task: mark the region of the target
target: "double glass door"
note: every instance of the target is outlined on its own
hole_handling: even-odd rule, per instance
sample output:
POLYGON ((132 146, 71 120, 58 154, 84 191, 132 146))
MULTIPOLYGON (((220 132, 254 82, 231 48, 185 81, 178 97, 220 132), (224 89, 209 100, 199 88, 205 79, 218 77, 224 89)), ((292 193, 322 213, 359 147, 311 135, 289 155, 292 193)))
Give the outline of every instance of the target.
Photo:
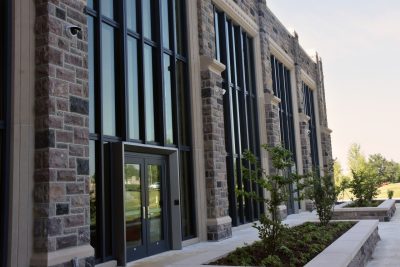
POLYGON ((124 185, 125 190, 124 199, 125 225, 127 256, 127 261, 131 261, 168 250, 167 215, 167 194, 168 190, 166 184, 166 158, 159 156, 150 156, 132 154, 126 156, 124 170, 125 174, 124 185))

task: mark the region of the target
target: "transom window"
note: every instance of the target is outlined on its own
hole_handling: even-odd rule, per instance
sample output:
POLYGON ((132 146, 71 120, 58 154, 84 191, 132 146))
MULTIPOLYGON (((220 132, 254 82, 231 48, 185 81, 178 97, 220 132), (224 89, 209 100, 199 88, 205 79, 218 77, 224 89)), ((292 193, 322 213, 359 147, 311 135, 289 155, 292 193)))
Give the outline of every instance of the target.
POLYGON ((253 191, 259 194, 263 193, 257 185, 243 179, 242 172, 242 165, 250 169, 249 163, 244 160, 243 153, 246 150, 250 150, 259 158, 258 122, 256 84, 255 85, 254 69, 253 40, 240 26, 235 24, 226 14, 215 9, 214 16, 216 39, 216 49, 215 58, 226 65, 226 70, 222 73, 223 79, 223 86, 226 91, 223 101, 224 108, 225 136, 227 155, 227 169, 230 215, 234 226, 253 221, 259 218, 260 214, 263 210, 262 204, 236 195, 235 189, 244 189, 249 192, 253 191))
POLYGON ((115 205, 110 188, 113 184, 112 152, 109 144, 116 142, 127 141, 147 145, 177 147, 180 155, 180 171, 182 226, 183 239, 196 237, 192 165, 192 151, 191 146, 189 92, 187 73, 185 2, 184 0, 88 0, 87 5, 88 22, 89 82, 90 171, 91 181, 91 243, 95 247, 97 261, 102 262, 112 258, 114 253, 112 245, 112 230, 115 226, 111 214, 112 207, 115 205))

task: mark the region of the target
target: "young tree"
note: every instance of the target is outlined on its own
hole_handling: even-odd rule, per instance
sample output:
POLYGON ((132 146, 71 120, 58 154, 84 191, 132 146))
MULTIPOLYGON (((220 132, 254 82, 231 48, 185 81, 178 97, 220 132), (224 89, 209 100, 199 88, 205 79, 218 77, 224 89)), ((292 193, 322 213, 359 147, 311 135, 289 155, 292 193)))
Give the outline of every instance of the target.
POLYGON ((359 144, 353 143, 350 147, 349 151, 348 152, 348 168, 357 172, 365 169, 367 165, 367 161, 365 156, 364 155, 361 151, 361 147, 359 144))

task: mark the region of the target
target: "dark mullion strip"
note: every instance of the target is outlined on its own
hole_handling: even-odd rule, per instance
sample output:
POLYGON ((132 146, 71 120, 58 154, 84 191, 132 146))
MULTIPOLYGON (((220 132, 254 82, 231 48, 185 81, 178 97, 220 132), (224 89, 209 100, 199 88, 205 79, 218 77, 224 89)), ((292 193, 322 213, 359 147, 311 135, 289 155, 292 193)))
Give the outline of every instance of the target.
POLYGON ((140 40, 138 43, 138 63, 141 68, 138 68, 138 83, 139 101, 139 114, 140 114, 139 118, 140 122, 139 123, 140 127, 139 134, 139 138, 146 144, 146 131, 147 127, 146 122, 145 92, 144 83, 145 76, 144 69, 145 65, 144 58, 144 48, 145 42, 144 44, 143 28, 144 30, 143 21, 143 8, 142 1, 149 1, 147 0, 137 0, 137 10, 140 12, 137 12, 139 18, 137 28, 140 29, 140 40))
POLYGON ((91 8, 86 6, 84 11, 86 11, 84 12, 88 15, 91 15, 92 17, 96 17, 98 16, 98 12, 95 10, 91 8))
POLYGON ((221 49, 221 57, 222 63, 226 64, 226 69, 223 74, 225 82, 224 84, 227 91, 224 97, 224 108, 226 129, 231 129, 230 133, 225 133, 226 138, 227 136, 226 147, 227 152, 232 155, 227 157, 227 173, 228 177, 232 177, 232 179, 228 179, 228 189, 229 193, 228 195, 230 204, 229 207, 229 211, 232 219, 232 223, 234 226, 238 226, 237 209, 236 211, 237 202, 236 195, 234 191, 236 182, 234 178, 233 171, 234 162, 233 155, 234 154, 233 147, 233 141, 231 121, 230 116, 231 112, 231 108, 230 101, 232 93, 230 87, 231 80, 230 71, 229 47, 228 34, 228 28, 226 14, 220 12, 218 18, 219 18, 220 33, 221 39, 220 37, 221 44, 226 49, 221 49))
MULTIPOLYGON (((151 46, 156 49, 159 48, 159 43, 158 43, 155 41, 148 39, 145 37, 144 38, 142 33, 142 36, 145 44, 151 46)), ((152 28, 152 32, 154 29, 155 28, 152 28)), ((155 23, 151 24, 154 25, 154 24, 155 23)))
MULTIPOLYGON (((243 88, 242 101, 243 105, 242 106, 244 113, 243 118, 244 120, 242 130, 243 128, 242 135, 243 135, 242 140, 243 144, 241 145, 246 149, 250 149, 250 135, 253 127, 249 127, 250 123, 249 122, 249 113, 248 111, 251 107, 247 105, 247 99, 251 97, 245 94, 250 90, 247 87, 247 82, 245 70, 245 60, 248 58, 245 56, 245 52, 247 49, 247 45, 246 47, 247 42, 243 42, 243 38, 247 38, 239 27, 237 36, 239 47, 238 51, 240 51, 239 56, 240 67, 239 70, 243 88)), ((246 198, 246 211, 245 209, 247 221, 254 221, 254 211, 253 202, 250 198, 246 198)), ((244 183, 246 191, 252 192, 253 191, 251 182, 247 179, 244 183)), ((251 168, 250 164, 247 162, 241 162, 249 169, 251 168)), ((253 149, 253 153, 256 153, 253 149)), ((243 112, 240 113, 243 114, 243 112)))
POLYGON ((127 45, 127 37, 126 14, 126 4, 125 6, 126 1, 119 1, 119 10, 118 10, 120 22, 122 26, 120 30, 119 38, 120 42, 120 52, 118 58, 120 69, 120 84, 119 91, 120 93, 119 102, 124 105, 117 105, 117 107, 123 107, 123 109, 118 111, 122 115, 120 120, 122 122, 119 128, 121 129, 120 135, 123 140, 128 140, 129 138, 129 109, 128 74, 129 75, 128 71, 127 60, 128 56, 127 45))
POLYGON ((171 100, 173 115, 172 113, 173 121, 173 132, 174 144, 178 144, 178 146, 181 144, 182 140, 180 140, 180 133, 182 130, 179 123, 180 121, 179 107, 180 105, 179 98, 179 94, 177 88, 177 73, 176 54, 177 46, 176 27, 176 23, 175 4, 176 4, 174 0, 168 0, 168 4, 169 10, 168 9, 169 17, 169 26, 170 34, 172 31, 172 46, 170 39, 170 44, 172 51, 172 58, 171 67, 172 65, 171 74, 171 92, 172 102, 171 100))
POLYGON ((103 111, 101 103, 102 103, 103 87, 101 80, 101 73, 102 59, 101 55, 102 45, 101 33, 102 25, 102 21, 100 13, 101 7, 101 1, 96 1, 97 5, 97 9, 99 13, 99 16, 95 18, 94 33, 95 44, 99 44, 94 46, 96 57, 94 57, 98 59, 98 64, 95 64, 95 87, 96 85, 96 81, 99 86, 99 90, 95 90, 95 98, 98 105, 95 105, 96 114, 97 114, 95 126, 97 128, 96 132, 100 133, 99 137, 98 150, 100 155, 99 160, 96 160, 96 169, 100 171, 99 176, 99 184, 96 180, 96 186, 97 198, 96 202, 97 204, 97 208, 100 212, 97 215, 97 221, 100 222, 100 237, 98 241, 99 249, 99 255, 98 256, 103 263, 106 259, 106 243, 105 238, 106 234, 105 217, 105 194, 104 171, 104 158, 103 131, 103 111))
POLYGON ((10 142, 11 138, 10 136, 11 130, 10 128, 11 120, 11 57, 13 48, 11 44, 12 32, 11 28, 12 24, 11 19, 12 9, 11 1, 9 0, 2 3, 2 5, 4 14, 2 24, 5 28, 2 34, 4 34, 6 41, 2 41, 5 45, 2 50, 4 62, 0 62, 0 64, 4 64, 3 77, 5 92, 5 96, 3 100, 5 114, 3 114, 3 118, 5 118, 5 137, 2 137, 5 143, 2 147, 2 157, 3 161, 0 164, 4 164, 1 175, 0 190, 2 194, 2 207, 0 207, 4 216, 0 222, 2 234, 1 246, 1 250, 0 262, 2 266, 7 266, 7 259, 8 251, 7 247, 8 241, 8 227, 10 204, 9 197, 10 177, 10 142))
POLYGON ((115 28, 119 28, 120 27, 120 23, 119 23, 115 21, 114 20, 102 15, 99 15, 100 19, 101 17, 101 22, 106 24, 115 28))
MULTIPOLYGON (((160 121, 156 116, 156 109, 154 106, 153 108, 155 123, 155 134, 156 140, 160 141, 161 146, 165 146, 167 143, 166 136, 167 132, 166 125, 165 84, 165 79, 163 70, 164 68, 163 42, 162 29, 162 0, 157 0, 152 2, 153 4, 157 3, 154 7, 156 18, 154 22, 152 31, 155 30, 156 38, 158 38, 158 53, 156 53, 157 63, 158 64, 153 64, 153 77, 161 77, 157 83, 157 79, 154 79, 153 88, 157 88, 159 90, 153 90, 154 102, 156 106, 160 107, 160 116, 157 116, 162 118, 160 121), (157 70, 154 74, 154 67, 155 65, 157 70), (157 139, 158 133, 159 135, 157 139)), ((153 57, 153 63, 154 63, 154 55, 153 57)))
MULTIPOLYGON (((135 32, 127 28, 126 23, 123 24, 126 25, 122 28, 126 29, 126 33, 127 35, 136 39, 140 39, 141 37, 141 35, 137 32, 135 32)), ((125 22, 126 20, 126 14, 124 15, 125 17, 125 22)))

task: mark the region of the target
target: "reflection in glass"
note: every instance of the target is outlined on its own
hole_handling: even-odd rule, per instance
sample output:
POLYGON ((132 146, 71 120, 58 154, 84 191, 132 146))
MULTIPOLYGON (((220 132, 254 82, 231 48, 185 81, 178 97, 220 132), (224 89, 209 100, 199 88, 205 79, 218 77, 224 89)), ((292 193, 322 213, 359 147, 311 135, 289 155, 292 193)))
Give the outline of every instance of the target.
POLYGON ((87 5, 89 8, 93 8, 93 0, 87 0, 87 5))
POLYGON ((103 132, 105 135, 116 136, 115 111, 115 76, 114 41, 114 29, 110 26, 103 23, 102 26, 102 69, 102 75, 101 73, 102 80, 103 98, 102 96, 103 119, 103 132))
POLYGON ((164 67, 163 71, 164 75, 164 88, 165 108, 166 130, 166 143, 169 144, 173 144, 174 142, 173 131, 173 119, 172 106, 171 77, 171 61, 170 56, 164 54, 164 67))
POLYGON ((186 24, 185 23, 184 0, 176 0, 175 4, 175 8, 176 32, 176 45, 177 53, 181 55, 185 55, 184 37, 184 33, 186 32, 185 26, 186 24))
POLYGON ((89 16, 88 16, 87 20, 88 24, 88 58, 89 80, 89 129, 90 133, 95 133, 95 95, 94 90, 95 92, 94 85, 94 34, 93 17, 89 16))
POLYGON ((142 17, 143 29, 143 33, 144 37, 149 38, 147 39, 152 39, 152 12, 152 0, 144 0, 146 1, 142 1, 143 13, 142 17))
POLYGON ((147 165, 148 200, 149 201, 148 212, 149 228, 150 242, 153 243, 159 241, 163 239, 163 231, 162 208, 161 203, 162 199, 161 190, 162 190, 161 185, 161 165, 147 165))
POLYGON ((96 250, 96 255, 97 253, 97 233, 96 228, 97 230, 96 211, 96 186, 95 165, 95 141, 89 141, 89 168, 90 190, 89 194, 90 200, 90 240, 91 244, 96 250))
POLYGON ((113 9, 114 1, 112 0, 101 0, 101 11, 102 15, 104 15, 112 19, 114 18, 114 7, 113 9))
POLYGON ((127 43, 128 47, 127 46, 128 52, 128 93, 129 101, 128 105, 129 109, 129 137, 132 139, 139 139, 139 105, 138 82, 138 66, 137 61, 138 63, 137 50, 137 42, 135 38, 128 37, 127 43))
POLYGON ((136 14, 137 6, 136 0, 126 0, 126 14, 127 24, 127 28, 133 31, 137 31, 137 20, 136 22, 137 16, 136 14))
POLYGON ((180 128, 180 141, 182 145, 190 146, 189 137, 188 138, 189 131, 188 133, 189 126, 187 122, 188 118, 188 108, 186 99, 187 90, 185 82, 186 73, 185 72, 185 64, 181 61, 178 60, 176 63, 176 84, 179 100, 178 109, 180 117, 180 122, 179 120, 180 128))
POLYGON ((155 128, 154 117, 154 100, 153 67, 153 54, 152 47, 145 45, 144 50, 144 71, 145 79, 144 83, 145 87, 145 100, 146 120, 145 118, 146 124, 146 141, 151 142, 155 142, 155 131, 154 126, 155 128))
POLYGON ((162 0, 161 3, 161 7, 162 25, 162 34, 163 46, 167 48, 170 48, 170 41, 169 22, 169 17, 168 6, 169 0, 162 0))
POLYGON ((125 171, 125 211, 126 233, 126 238, 127 246, 134 247, 138 246, 142 244, 142 218, 141 187, 141 183, 140 164, 125 164, 124 173, 125 171))

